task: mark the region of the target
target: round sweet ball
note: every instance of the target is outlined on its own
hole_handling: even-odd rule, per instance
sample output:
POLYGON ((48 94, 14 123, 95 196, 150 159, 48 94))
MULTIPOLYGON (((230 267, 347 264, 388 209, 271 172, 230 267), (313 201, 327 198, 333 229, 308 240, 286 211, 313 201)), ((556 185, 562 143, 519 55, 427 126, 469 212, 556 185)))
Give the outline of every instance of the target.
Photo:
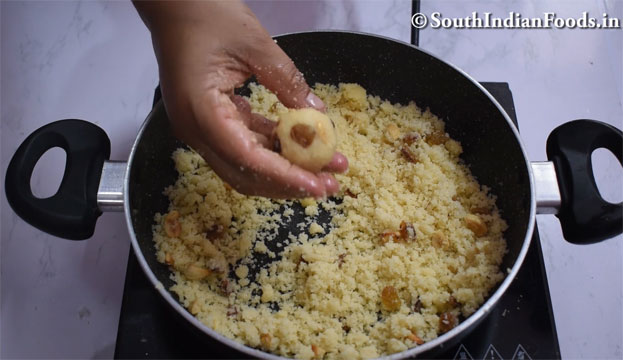
POLYGON ((275 131, 279 141, 280 151, 283 156, 291 162, 311 172, 318 172, 331 161, 335 152, 337 142, 335 129, 333 123, 326 114, 311 108, 305 108, 303 109, 291 110, 281 115, 275 131))

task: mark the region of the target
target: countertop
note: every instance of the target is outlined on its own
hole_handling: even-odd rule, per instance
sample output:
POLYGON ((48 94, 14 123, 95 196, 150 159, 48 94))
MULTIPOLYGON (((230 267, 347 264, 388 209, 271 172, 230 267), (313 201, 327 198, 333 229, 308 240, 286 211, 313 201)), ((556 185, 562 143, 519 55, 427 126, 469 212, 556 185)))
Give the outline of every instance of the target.
MULTIPOLYGON (((34 130, 56 119, 75 118, 90 120, 104 129, 112 140, 111 159, 126 160, 138 129, 149 111, 158 74, 149 34, 129 2, 1 1, 1 158, 3 179, 10 158, 21 141, 34 130)), ((111 358, 114 349, 130 239, 122 213, 106 213, 99 219, 94 237, 86 241, 67 241, 38 231, 17 217, 7 204, 3 188, 1 208, 1 275, 0 358, 111 358)), ((522 138, 531 161, 546 160, 545 144, 548 134, 559 124, 578 118, 593 118, 621 128, 623 119, 623 30, 550 29, 538 30, 516 29, 433 29, 429 27, 420 32, 420 46, 464 70, 479 81, 508 82, 513 93, 522 138)), ((562 356, 566 358, 623 358, 623 245, 621 236, 590 246, 571 245, 563 239, 558 220, 552 216, 537 216, 562 356)), ((271 34, 314 29, 340 29, 370 32, 409 42, 411 5, 409 1, 350 1, 300 2, 268 1, 249 2, 251 7, 271 34)), ((435 2, 423 0, 422 12, 428 15, 438 11, 445 17, 470 16, 473 11, 504 17, 512 10, 527 18, 551 11, 562 17, 580 17, 584 11, 600 19, 603 13, 623 19, 623 0, 572 1, 453 1, 435 2)), ((612 154, 599 149, 593 156, 598 187, 606 200, 621 202, 623 170, 612 154)), ((36 195, 51 195, 57 187, 64 168, 63 151, 51 151, 38 163, 31 183, 36 195)))

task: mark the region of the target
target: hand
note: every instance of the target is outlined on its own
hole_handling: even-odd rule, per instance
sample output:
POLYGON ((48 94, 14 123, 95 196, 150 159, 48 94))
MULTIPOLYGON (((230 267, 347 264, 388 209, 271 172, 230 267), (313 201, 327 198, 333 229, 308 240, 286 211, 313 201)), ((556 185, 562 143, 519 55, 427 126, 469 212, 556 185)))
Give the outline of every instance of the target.
POLYGON ((339 190, 339 184, 330 172, 344 172, 349 164, 342 154, 337 153, 324 172, 314 174, 294 165, 270 149, 269 138, 275 124, 259 115, 251 113, 250 107, 244 98, 233 95, 233 90, 243 84, 251 75, 255 75, 259 82, 276 94, 283 104, 292 108, 313 107, 324 112, 324 103, 311 92, 303 77, 291 60, 275 43, 250 10, 241 1, 182 1, 135 2, 135 6, 151 31, 154 48, 158 60, 162 93, 166 109, 175 135, 195 149, 221 178, 241 193, 279 198, 303 197, 307 196, 322 197, 334 194, 339 190))

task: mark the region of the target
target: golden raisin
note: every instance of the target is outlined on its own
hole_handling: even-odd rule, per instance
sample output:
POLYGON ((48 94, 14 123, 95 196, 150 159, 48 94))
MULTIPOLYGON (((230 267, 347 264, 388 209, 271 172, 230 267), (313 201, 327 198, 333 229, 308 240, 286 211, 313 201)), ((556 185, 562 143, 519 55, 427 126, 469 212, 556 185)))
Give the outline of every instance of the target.
POLYGON ((482 206, 484 207, 474 207, 470 209, 470 212, 474 214, 484 214, 486 215, 491 214, 492 210, 490 207, 482 206))
POLYGON ((290 135, 293 140, 297 143, 304 148, 309 147, 313 141, 316 134, 316 132, 313 127, 305 124, 296 124, 291 128, 290 135))
POLYGON ((412 333, 406 337, 414 343, 418 345, 421 345, 425 342, 421 338, 414 333, 412 333))
POLYGON ((191 264, 185 269, 184 274, 188 279, 193 280, 200 280, 210 275, 213 272, 209 269, 203 268, 203 267, 192 264, 191 264))
POLYGON ((260 342, 261 344, 264 349, 269 350, 271 347, 271 337, 270 335, 266 333, 262 333, 261 335, 260 333, 260 342))
POLYGON ((486 235, 488 230, 486 225, 482 219, 478 216, 473 214, 467 214, 464 219, 466 225, 477 237, 481 237, 486 235))
POLYGON ((165 216, 164 223, 164 227, 166 235, 173 238, 180 236, 181 232, 181 225, 178 220, 179 218, 179 213, 176 209, 171 211, 165 216))
POLYGON ((443 132, 438 130, 426 135, 425 141, 430 145, 439 145, 444 143, 449 139, 447 135, 443 132))
POLYGON ((406 160, 412 163, 417 163, 418 161, 416 154, 408 147, 407 146, 403 146, 401 149, 401 152, 403 156, 404 156, 406 160))
POLYGON ((388 243, 390 241, 397 242, 400 237, 400 233, 396 231, 388 230, 384 230, 380 235, 381 239, 381 243, 384 244, 388 243))
POLYGON ((319 358, 323 356, 325 352, 324 349, 323 349, 319 347, 312 343, 311 348, 315 358, 319 358))
POLYGON ((418 141, 420 138, 419 134, 414 132, 413 132, 406 134, 403 138, 403 142, 408 145, 410 145, 418 141))
POLYGON ((457 326, 458 322, 457 316, 449 312, 445 312, 440 315, 439 320, 439 329, 440 333, 445 333, 457 326))
POLYGON ((396 140, 400 137, 401 133, 399 129, 394 123, 390 123, 386 128, 386 132, 385 133, 386 137, 389 142, 392 142, 396 140))
POLYGON ((387 286, 382 290, 381 297, 381 301, 384 309, 388 311, 395 311, 399 310, 401 305, 401 301, 399 297, 396 289, 392 286, 387 286))
POLYGON ((412 224, 412 223, 404 221, 402 221, 400 225, 400 238, 405 241, 414 241, 416 238, 416 234, 415 229, 412 224))

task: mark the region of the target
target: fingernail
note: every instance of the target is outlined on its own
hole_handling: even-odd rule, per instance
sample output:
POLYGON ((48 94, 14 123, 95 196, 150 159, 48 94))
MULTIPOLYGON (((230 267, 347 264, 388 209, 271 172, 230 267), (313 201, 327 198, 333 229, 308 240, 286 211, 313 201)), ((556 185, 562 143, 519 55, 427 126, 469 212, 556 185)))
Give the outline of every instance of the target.
POLYGON ((306 98, 306 102, 309 106, 321 111, 325 112, 325 105, 320 98, 310 91, 306 98))
POLYGON ((348 159, 342 154, 336 154, 334 155, 335 165, 335 170, 340 173, 344 173, 348 170, 349 164, 348 159))
POLYGON ((341 173, 346 173, 348 171, 349 167, 349 163, 348 159, 344 156, 343 158, 344 160, 342 165, 343 167, 341 173))

